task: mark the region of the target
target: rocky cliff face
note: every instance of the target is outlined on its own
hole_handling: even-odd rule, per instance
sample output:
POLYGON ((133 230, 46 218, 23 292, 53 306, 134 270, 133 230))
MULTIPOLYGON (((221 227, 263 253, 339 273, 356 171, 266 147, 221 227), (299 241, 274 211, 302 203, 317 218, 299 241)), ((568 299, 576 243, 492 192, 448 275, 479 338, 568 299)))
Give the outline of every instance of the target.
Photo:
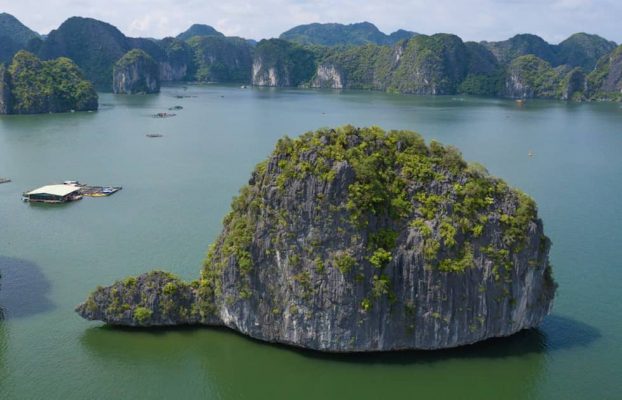
POLYGON ((252 46, 242 38, 213 36, 204 36, 202 37, 194 37, 187 42, 194 52, 194 58, 196 61, 196 73, 194 77, 196 80, 210 82, 224 82, 247 83, 251 82, 252 58, 252 46))
POLYGON ((588 80, 590 88, 591 97, 598 100, 613 100, 622 101, 622 46, 618 46, 611 54, 603 57, 598 63, 594 71, 588 76, 588 80))
POLYGON ((311 87, 318 88, 331 88, 340 89, 344 88, 344 81, 341 70, 334 65, 328 64, 320 64, 317 68, 314 79, 311 83, 311 87))
POLYGON ((270 86, 277 87, 298 86, 304 84, 309 84, 316 69, 315 64, 315 55, 311 51, 293 43, 278 39, 261 40, 257 45, 254 52, 252 67, 252 84, 258 86, 270 86))
POLYGON ((532 98, 536 97, 547 98, 558 98, 562 89, 561 85, 562 79, 567 70, 561 66, 557 69, 553 69, 549 63, 533 55, 527 55, 516 58, 507 68, 505 82, 505 89, 503 95, 510 98, 532 98))
POLYGON ((159 62, 159 76, 161 82, 180 81, 189 79, 196 69, 193 50, 187 43, 173 38, 165 38, 158 43, 164 50, 164 57, 159 62))
POLYGON ((284 87, 291 86, 289 77, 286 70, 277 72, 277 68, 275 66, 265 67, 262 58, 257 58, 253 61, 252 72, 252 84, 258 86, 278 87, 282 86, 284 87))
POLYGON ((161 82, 169 82, 180 81, 185 80, 189 72, 188 64, 175 65, 168 61, 158 63, 159 69, 159 78, 161 82))
POLYGON ((258 165, 225 219, 223 232, 209 251, 200 280, 187 284, 162 273, 151 273, 96 290, 77 310, 83 317, 113 324, 142 326, 188 324, 224 325, 258 339, 331 352, 351 352, 408 349, 436 349, 463 345, 537 326, 550 311, 555 289, 548 260, 549 243, 532 200, 479 168, 467 166, 455 149, 432 142, 428 147, 419 136, 411 132, 346 127, 306 134, 296 140, 282 139, 268 160, 258 165))
POLYGON ((567 73, 561 84, 561 88, 560 99, 565 100, 575 100, 579 101, 585 99, 588 92, 588 83, 586 75, 581 68, 575 68, 567 73))
POLYGON ((113 69, 113 92, 117 94, 143 94, 158 93, 160 90, 160 72, 158 63, 145 52, 138 49, 134 49, 124 55, 115 65, 113 69))

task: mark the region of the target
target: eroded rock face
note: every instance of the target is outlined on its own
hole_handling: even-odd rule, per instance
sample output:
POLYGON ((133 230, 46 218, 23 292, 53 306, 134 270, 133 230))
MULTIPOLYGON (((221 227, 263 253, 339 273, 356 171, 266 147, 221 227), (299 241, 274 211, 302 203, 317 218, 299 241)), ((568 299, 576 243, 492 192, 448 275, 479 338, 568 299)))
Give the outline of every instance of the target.
POLYGON ((291 86, 289 75, 287 70, 278 68, 277 66, 265 66, 263 61, 261 58, 257 58, 253 61, 252 72, 252 84, 257 86, 278 87, 284 87, 291 86))
POLYGON ((585 74, 581 68, 575 68, 567 74, 562 83, 561 93, 560 98, 563 100, 581 100, 585 98, 585 95, 588 91, 588 83, 587 78, 585 74))
MULTIPOLYGON (((119 282, 109 288, 97 290, 77 311, 85 318, 125 325, 221 324, 258 339, 331 352, 353 352, 410 349, 435 349, 459 346, 537 326, 550 311, 556 287, 548 261, 549 239, 545 236, 533 200, 486 173, 481 167, 467 166, 455 149, 432 142, 428 147, 418 135, 411 132, 385 132, 377 128, 360 129, 347 127, 305 134, 299 140, 281 139, 270 158, 257 166, 247 186, 243 188, 224 221, 224 231, 210 249, 200 279, 179 289, 185 312, 163 314, 160 299, 167 283, 130 285, 119 282), (114 297, 119 304, 111 308, 114 297), (139 306, 141 318, 135 316, 139 306)), ((149 275, 137 278, 137 282, 150 282, 149 275)))
POLYGON ((117 94, 145 94, 158 93, 160 90, 160 68, 157 62, 143 50, 135 49, 125 54, 115 65, 113 69, 113 92, 117 94))
POLYGON ((328 64, 320 64, 317 68, 314 80, 312 82, 311 87, 320 88, 329 88, 340 89, 344 88, 344 80, 342 76, 342 72, 334 65, 328 64))

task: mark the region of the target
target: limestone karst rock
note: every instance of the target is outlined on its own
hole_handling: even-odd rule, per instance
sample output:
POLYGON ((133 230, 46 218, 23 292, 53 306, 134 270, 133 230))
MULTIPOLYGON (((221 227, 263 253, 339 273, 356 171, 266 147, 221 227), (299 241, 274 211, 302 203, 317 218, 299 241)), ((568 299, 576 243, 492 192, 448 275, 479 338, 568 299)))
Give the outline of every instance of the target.
POLYGON ((76 311, 85 318, 117 325, 154 326, 185 324, 223 325, 258 339, 329 352, 355 352, 412 349, 437 349, 464 345, 537 326, 550 311, 556 287, 548 260, 550 240, 546 237, 533 200, 490 175, 480 166, 466 165, 457 149, 433 142, 428 145, 414 132, 348 127, 307 133, 297 139, 281 138, 270 158, 258 165, 225 218, 223 232, 209 250, 200 278, 187 284, 166 273, 156 272, 120 281, 107 288, 98 288, 76 311))
POLYGON ((113 72, 113 92, 119 94, 145 94, 158 93, 160 89, 159 64, 143 50, 137 49, 133 49, 127 53, 114 65, 113 72))

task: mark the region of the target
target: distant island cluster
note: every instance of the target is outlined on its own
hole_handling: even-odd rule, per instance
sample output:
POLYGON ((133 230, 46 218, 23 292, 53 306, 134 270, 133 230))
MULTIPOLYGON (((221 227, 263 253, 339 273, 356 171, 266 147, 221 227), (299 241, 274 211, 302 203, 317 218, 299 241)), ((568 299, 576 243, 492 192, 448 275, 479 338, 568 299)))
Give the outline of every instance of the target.
POLYGON ((401 29, 388 35, 369 22, 350 24, 309 24, 295 27, 275 38, 257 41, 236 37, 228 37, 208 25, 194 25, 176 37, 160 39, 127 37, 112 25, 91 18, 71 17, 46 36, 36 33, 9 14, 1 13, 0 18, 0 114, 23 114, 94 110, 98 107, 96 90, 125 94, 146 94, 159 92, 161 83, 177 81, 251 84, 257 86, 381 90, 396 93, 431 95, 465 94, 519 99, 544 98, 578 101, 622 101, 622 47, 597 35, 577 33, 558 44, 550 44, 534 34, 521 34, 500 42, 464 42, 460 37, 450 34, 423 35, 401 29))

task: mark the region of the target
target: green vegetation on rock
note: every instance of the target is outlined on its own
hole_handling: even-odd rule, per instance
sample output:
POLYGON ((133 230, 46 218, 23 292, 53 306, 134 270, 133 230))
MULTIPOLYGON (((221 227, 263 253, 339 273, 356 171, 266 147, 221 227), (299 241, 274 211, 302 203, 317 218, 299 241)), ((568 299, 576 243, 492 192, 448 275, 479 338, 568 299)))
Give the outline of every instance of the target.
POLYGON ((113 92, 120 94, 146 94, 159 92, 160 88, 159 67, 157 62, 143 50, 137 49, 133 49, 127 53, 116 62, 113 69, 113 92))
POLYGON ((224 37, 224 35, 212 27, 208 25, 200 24, 194 24, 185 31, 179 34, 176 38, 180 40, 185 41, 197 36, 213 36, 224 37))
POLYGON ((601 58, 593 72, 588 75, 588 79, 591 97, 598 100, 607 100, 622 101, 622 46, 618 46, 612 53, 601 58))
POLYGON ((314 23, 306 25, 299 25, 281 34, 279 38, 285 40, 304 45, 339 46, 347 45, 354 46, 368 44, 387 45, 391 45, 401 40, 409 38, 417 34, 403 30, 398 30, 390 35, 386 35, 380 31, 376 26, 368 22, 363 22, 346 25, 337 23, 314 23))
POLYGON ((71 60, 64 58, 47 61, 42 61, 32 54, 25 51, 21 51, 16 54, 7 70, 10 92, 10 102, 6 109, 6 113, 24 114, 76 111, 96 110, 98 106, 98 98, 92 84, 85 80, 80 70, 71 60))
POLYGON ((194 79, 198 81, 215 82, 226 82, 247 83, 251 81, 252 58, 251 47, 244 39, 219 36, 196 36, 189 39, 188 43, 194 54, 194 69, 195 67, 194 79))
MULTIPOLYGON (((483 247, 503 250, 503 258, 494 260, 511 266, 511 257, 523 249, 530 227, 536 220, 535 202, 525 195, 510 189, 501 181, 491 177, 480 167, 468 165, 455 148, 443 146, 436 142, 427 145, 419 135, 405 131, 385 132, 378 128, 359 129, 348 126, 334 130, 323 130, 306 134, 295 140, 284 138, 279 141, 268 165, 261 163, 256 169, 250 184, 242 189, 225 220, 223 233, 208 253, 202 276, 203 283, 215 297, 224 296, 222 285, 223 274, 232 267, 240 280, 238 300, 253 298, 251 279, 256 273, 257 257, 253 255, 258 245, 255 232, 263 226, 271 227, 271 245, 279 254, 284 254, 295 239, 288 234, 299 224, 290 210, 281 209, 267 200, 270 188, 286 191, 310 180, 330 183, 339 178, 338 165, 346 165, 352 170, 353 178, 347 185, 347 197, 336 203, 319 203, 318 207, 334 210, 321 218, 326 221, 340 221, 336 230, 349 238, 334 239, 337 243, 350 242, 346 248, 319 249, 310 252, 308 263, 296 255, 290 258, 290 268, 310 265, 308 272, 313 279, 318 273, 318 265, 328 260, 347 279, 370 284, 370 295, 362 304, 363 308, 372 308, 374 299, 391 292, 390 283, 384 272, 392 265, 397 238, 404 229, 412 229, 420 238, 425 265, 446 273, 460 273, 474 266, 474 257, 486 256, 483 247), (502 241, 495 243, 480 243, 483 232, 488 229, 500 229, 502 241), (515 204, 506 212, 500 212, 501 204, 515 204), (359 273, 372 266, 369 275, 359 273)), ((276 253, 271 250, 266 253, 270 258, 276 253)))
POLYGON ((296 44, 280 39, 270 39, 260 41, 254 49, 253 80, 254 84, 270 86, 298 86, 309 82, 315 72, 315 56, 313 52, 296 44))
POLYGON ((247 185, 241 189, 223 223, 223 231, 209 248, 199 280, 186 284, 163 272, 146 274, 97 289, 77 311, 86 318, 134 326, 189 324, 224 325, 259 339, 330 351, 361 351, 449 347, 507 334, 538 324, 549 311, 555 288, 548 259, 549 242, 545 235, 533 200, 488 174, 483 167, 466 163, 457 149, 433 141, 428 144, 415 132, 346 126, 306 133, 296 139, 282 138, 266 161, 257 165, 247 185))

